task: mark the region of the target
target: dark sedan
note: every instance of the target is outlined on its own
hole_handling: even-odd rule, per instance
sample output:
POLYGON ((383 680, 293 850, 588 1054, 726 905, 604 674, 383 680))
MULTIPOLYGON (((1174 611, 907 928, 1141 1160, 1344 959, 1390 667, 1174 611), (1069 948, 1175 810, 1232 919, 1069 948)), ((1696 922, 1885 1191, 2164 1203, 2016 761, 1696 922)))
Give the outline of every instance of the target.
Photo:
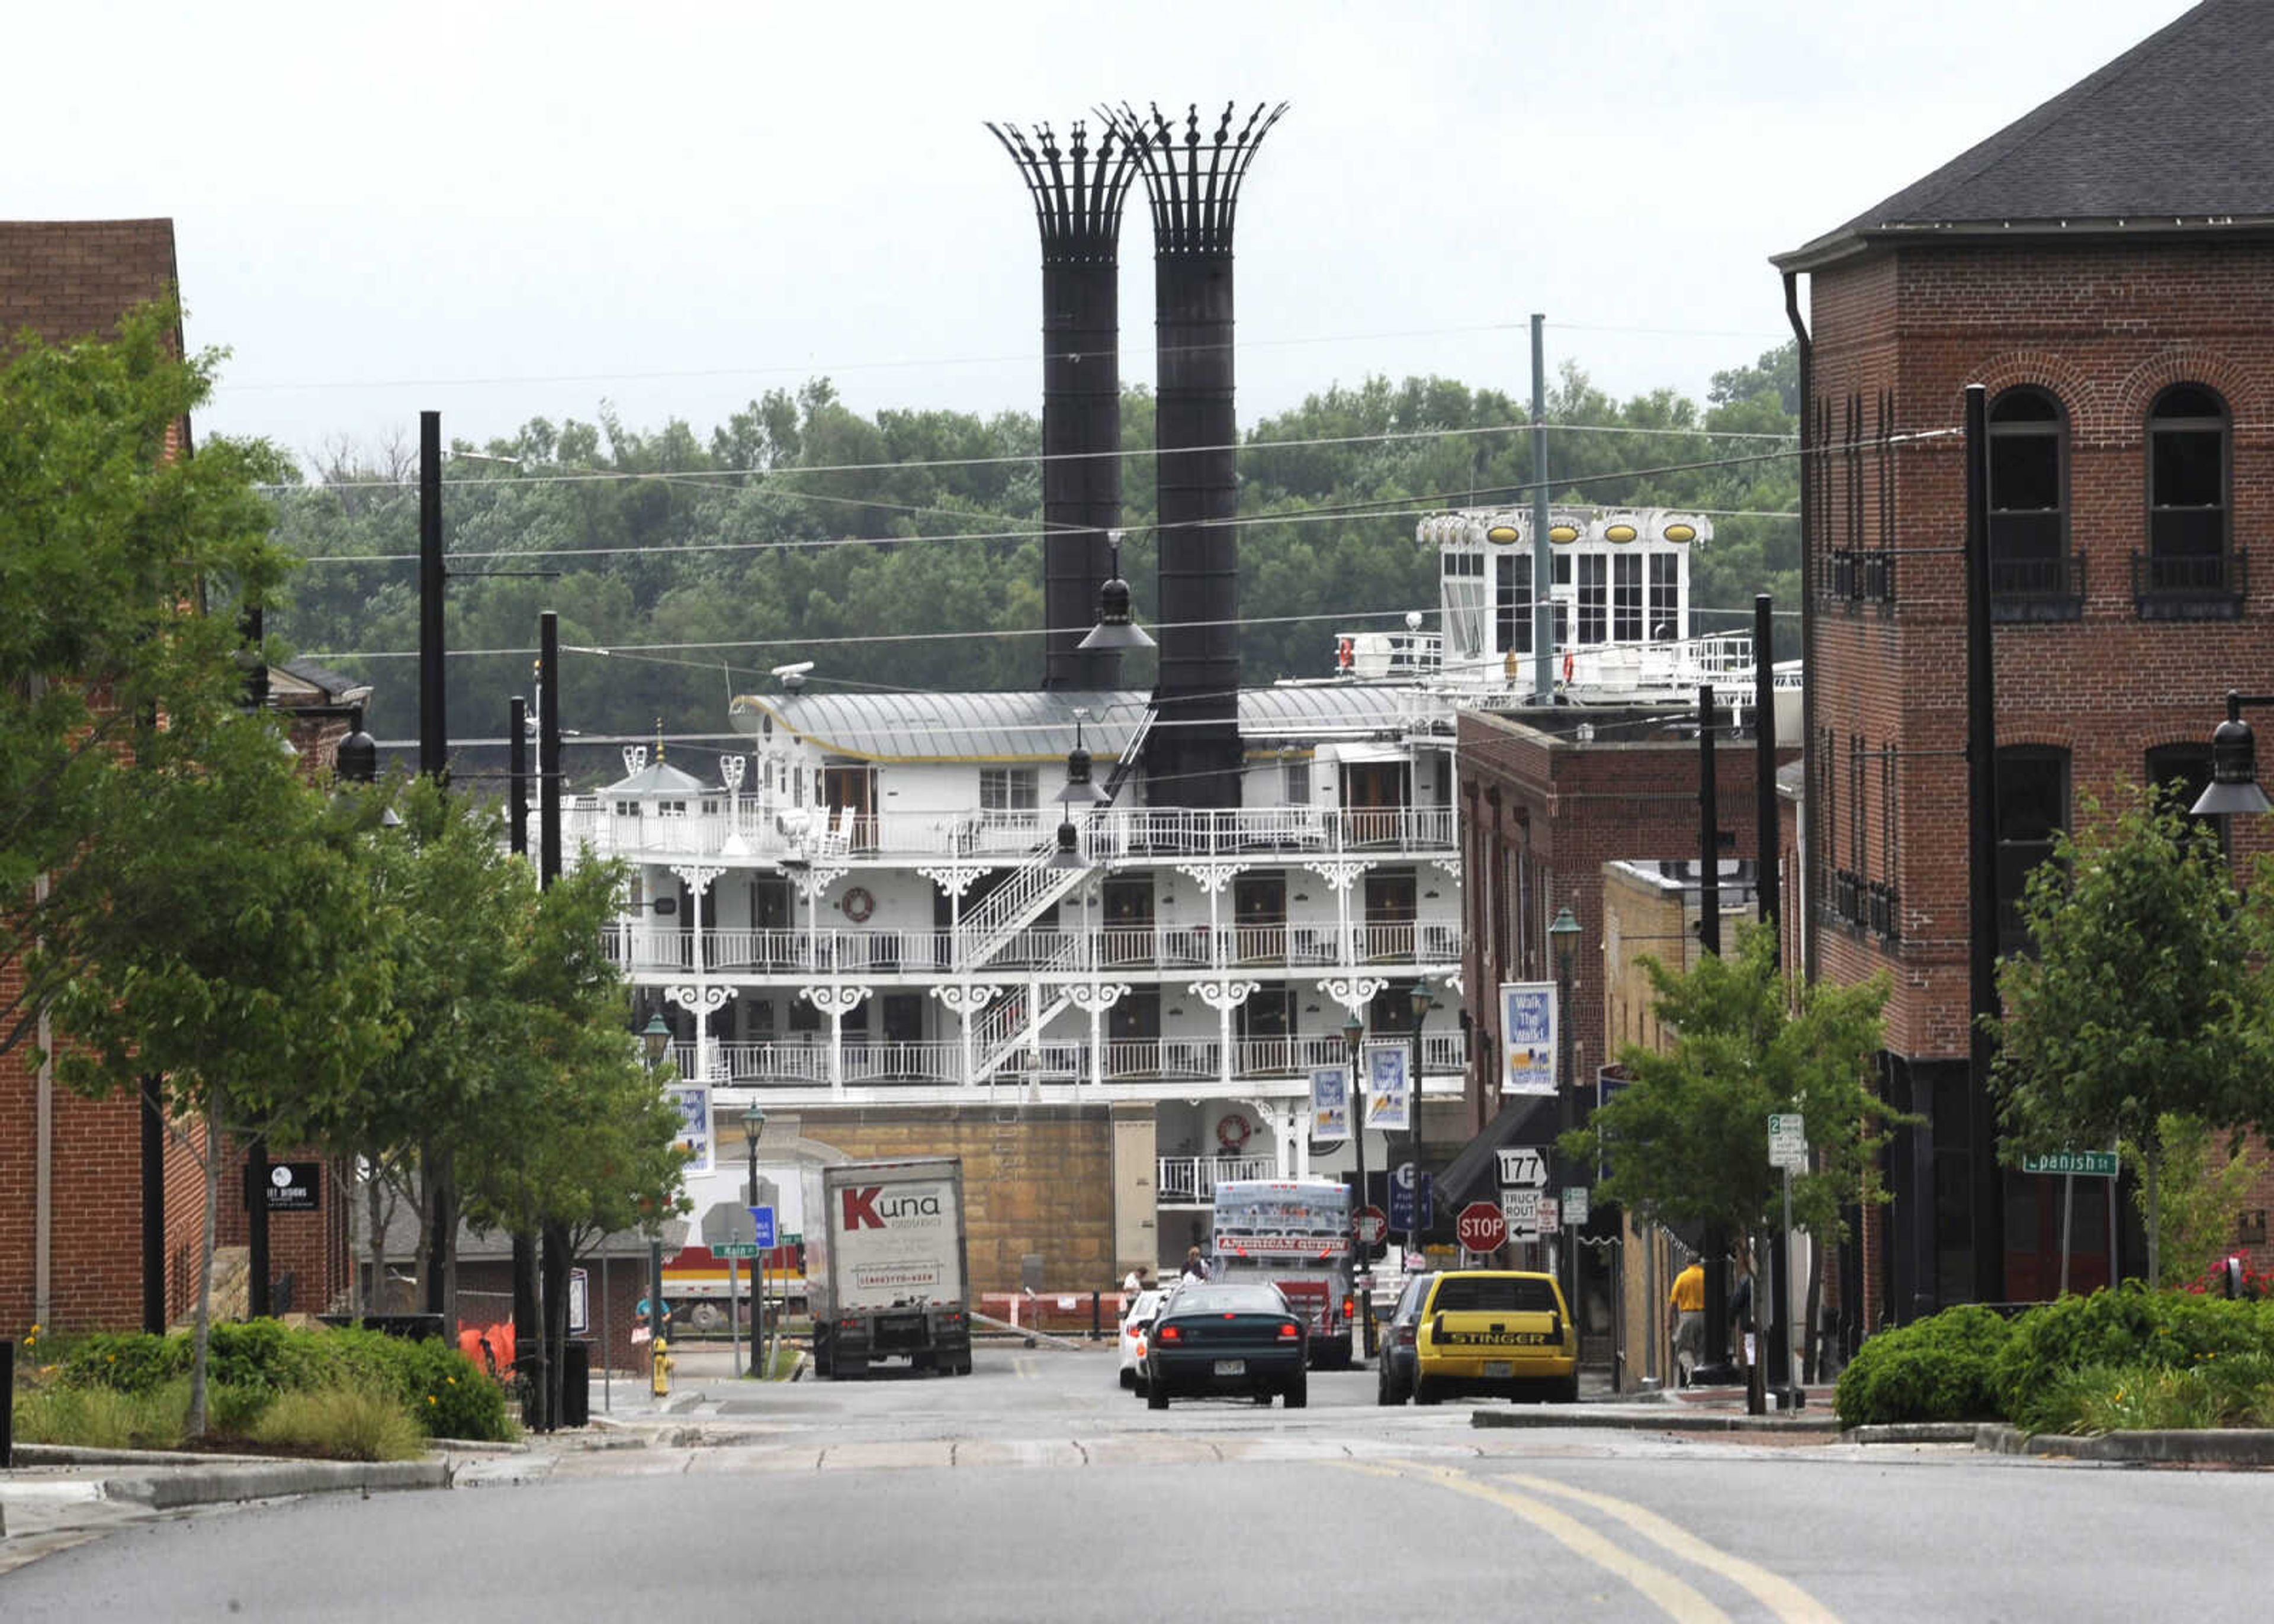
POLYGON ((1437 1275, 1434 1273, 1423 1273, 1410 1278, 1389 1320, 1382 1327, 1378 1368, 1377 1404, 1388 1406, 1404 1404, 1413 1390, 1418 1324, 1420 1309, 1437 1275))
POLYGON ((1213 1394, 1243 1394, 1267 1406, 1276 1392, 1289 1409, 1306 1405, 1306 1325, 1274 1285, 1255 1282, 1195 1282, 1178 1290, 1163 1310, 1148 1339, 1146 1359, 1148 1407, 1166 1410, 1172 1396, 1213 1394))

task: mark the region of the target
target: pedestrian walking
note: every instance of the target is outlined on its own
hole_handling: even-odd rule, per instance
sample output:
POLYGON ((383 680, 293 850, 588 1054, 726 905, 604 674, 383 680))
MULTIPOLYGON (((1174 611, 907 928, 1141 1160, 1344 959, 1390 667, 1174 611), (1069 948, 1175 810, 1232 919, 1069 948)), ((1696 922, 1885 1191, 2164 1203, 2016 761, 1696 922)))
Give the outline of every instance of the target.
POLYGON ((1186 1280, 1206 1282, 1209 1277, 1209 1270, 1199 1247, 1193 1244, 1188 1250, 1180 1277, 1186 1280))
POLYGON ((1693 1372, 1702 1359, 1705 1295, 1705 1276, 1701 1263, 1694 1259, 1676 1276, 1668 1299, 1668 1314, 1677 1386, 1688 1387, 1693 1372))

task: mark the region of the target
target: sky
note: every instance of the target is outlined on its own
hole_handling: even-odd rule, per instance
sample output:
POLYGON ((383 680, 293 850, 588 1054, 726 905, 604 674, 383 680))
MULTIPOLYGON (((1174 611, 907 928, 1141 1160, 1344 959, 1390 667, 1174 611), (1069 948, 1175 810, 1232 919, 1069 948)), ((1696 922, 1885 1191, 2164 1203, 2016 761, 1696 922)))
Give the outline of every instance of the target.
MULTIPOLYGON (((1430 373, 1528 394, 1528 313, 1546 313, 1550 366, 1571 360, 1616 396, 1667 386, 1701 398, 1714 371, 1748 362, 1788 335, 1770 256, 1837 225, 2082 78, 2186 9, 2184 0, 1920 0, 1896 8, 1751 3, 1160 0, 1141 6, 978 0, 790 5, 473 1, 353 8, 221 0, 203 8, 86 0, 19 10, 4 30, 14 71, 0 108, 0 219, 173 218, 192 343, 232 351, 199 432, 267 436, 306 462, 338 447, 414 441, 418 412, 439 409, 446 436, 480 442, 538 417, 709 430, 764 392, 826 374, 852 409, 1040 410, 1039 252, 1028 193, 987 122, 1067 127, 1098 104, 1291 103, 1250 169, 1238 215, 1239 412, 1246 425, 1337 383, 1430 373)), ((1121 236, 1124 381, 1151 383, 1150 227, 1135 189, 1121 236)))

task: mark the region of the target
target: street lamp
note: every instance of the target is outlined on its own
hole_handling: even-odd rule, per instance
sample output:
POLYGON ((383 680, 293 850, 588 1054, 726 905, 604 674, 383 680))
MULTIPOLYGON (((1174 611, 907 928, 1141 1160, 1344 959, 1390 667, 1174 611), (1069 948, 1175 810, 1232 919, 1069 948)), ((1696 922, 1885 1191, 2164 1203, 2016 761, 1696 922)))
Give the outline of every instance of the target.
POLYGON ((1412 1019, 1409 1073, 1409 1222, 1404 1244, 1408 1268, 1420 1252, 1419 1234, 1422 1228, 1420 1171, 1420 1109, 1423 1068, 1423 1023, 1427 1011, 1437 1006, 1425 981, 1416 981, 1409 995, 1412 1019))
MULTIPOLYGON (((1558 996, 1557 1043, 1559 1136, 1573 1128, 1571 999, 1576 952, 1581 928, 1568 906, 1560 908, 1548 930, 1557 973, 1558 996)), ((1563 1265, 1557 1271, 1566 1284, 1566 1305, 1577 1313, 1570 1299, 1577 1295, 1576 1237, 1569 1236, 1568 1227, 1558 1222, 1559 1250, 1563 1255, 1563 1265)), ((1557 1161, 1562 1160, 1560 1146, 1557 1161)), ((1561 1199, 1562 1184, 1556 1192, 1561 1199)))
POLYGON ((2226 695, 2227 718, 2215 731, 2211 741, 2212 763, 2210 781, 2190 809, 2196 816, 2266 813, 2274 808, 2255 780, 2254 729, 2240 718, 2243 706, 2274 703, 2274 696, 2248 695, 2231 688, 2226 695))
MULTIPOLYGON (((1365 1025, 1353 1009, 1342 1029, 1349 1057, 1351 1085, 1349 1094, 1352 1139, 1355 1147, 1359 1208, 1363 1209, 1367 1204, 1365 1135, 1367 1092, 1359 1066, 1365 1025)), ((1376 1352, 1371 1289, 1360 1291, 1362 1357, 1372 1357, 1376 1352)), ((1353 1213, 1353 1236, 1361 1265, 1370 1276, 1371 1262, 1369 1244, 1359 1235, 1353 1213)))
POLYGON ((1098 621, 1076 647, 1082 651, 1133 650, 1155 647, 1155 640, 1134 624, 1132 614, 1132 590, 1118 568, 1118 547, 1124 532, 1115 530, 1106 531, 1111 549, 1111 576, 1100 586, 1098 621))
MULTIPOLYGON (((771 1365, 764 1357, 765 1343, 764 1325, 765 1271, 764 1255, 753 1259, 752 1274, 753 1296, 751 1346, 752 1365, 762 1380, 771 1377, 771 1365)), ((757 1149, 767 1119, 763 1109, 754 1104, 741 1116, 748 1154, 749 1185, 745 1205, 758 1207, 757 1149)))

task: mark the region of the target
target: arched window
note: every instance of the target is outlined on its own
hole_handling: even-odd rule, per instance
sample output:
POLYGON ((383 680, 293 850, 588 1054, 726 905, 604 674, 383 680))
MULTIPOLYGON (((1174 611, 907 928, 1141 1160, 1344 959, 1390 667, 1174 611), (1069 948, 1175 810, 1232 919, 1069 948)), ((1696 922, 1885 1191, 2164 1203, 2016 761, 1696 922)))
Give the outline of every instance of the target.
POLYGON ((2041 388, 2027 387, 2007 390, 1993 402, 1989 413, 1989 535, 1992 589, 1997 593, 2035 596, 2067 594, 2067 421, 2058 399, 2041 388))
POLYGON ((2155 401, 2147 423, 2150 553, 2155 560, 2221 558, 2228 550, 2231 421, 2225 403, 2216 393, 2199 384, 2177 384, 2165 390, 2155 401))

